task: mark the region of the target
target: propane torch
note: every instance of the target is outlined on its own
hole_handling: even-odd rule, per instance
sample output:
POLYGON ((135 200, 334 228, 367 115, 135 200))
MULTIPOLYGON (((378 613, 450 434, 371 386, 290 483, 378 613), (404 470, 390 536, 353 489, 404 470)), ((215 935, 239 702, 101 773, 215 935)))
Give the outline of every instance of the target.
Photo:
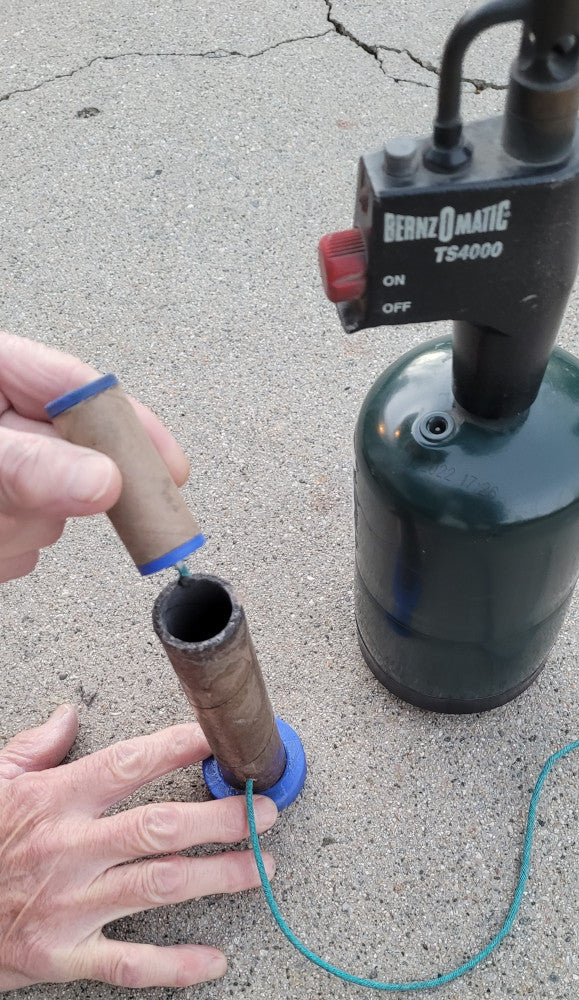
POLYGON ((441 65, 437 111, 432 136, 395 138, 360 160, 353 229, 323 237, 319 249, 323 285, 348 333, 374 326, 453 319, 454 335, 428 342, 395 362, 377 381, 362 406, 355 437, 356 617, 361 652, 378 679, 397 695, 423 707, 448 712, 473 712, 495 707, 518 695, 538 676, 561 627, 579 572, 579 362, 554 344, 577 269, 579 218, 579 147, 576 128, 579 97, 579 0, 494 0, 467 13, 449 35, 441 65), (504 116, 463 125, 460 112, 461 69, 466 48, 480 32, 507 21, 522 21, 521 47, 512 65, 504 116))

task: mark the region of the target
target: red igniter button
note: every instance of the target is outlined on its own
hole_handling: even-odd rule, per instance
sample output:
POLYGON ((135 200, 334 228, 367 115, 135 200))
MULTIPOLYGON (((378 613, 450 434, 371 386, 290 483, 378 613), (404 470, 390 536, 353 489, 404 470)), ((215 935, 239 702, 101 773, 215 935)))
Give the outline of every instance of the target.
POLYGON ((318 251, 320 271, 325 292, 328 298, 335 303, 359 298, 365 293, 366 287, 367 262, 364 242, 360 231, 356 228, 326 235, 321 238, 318 251))

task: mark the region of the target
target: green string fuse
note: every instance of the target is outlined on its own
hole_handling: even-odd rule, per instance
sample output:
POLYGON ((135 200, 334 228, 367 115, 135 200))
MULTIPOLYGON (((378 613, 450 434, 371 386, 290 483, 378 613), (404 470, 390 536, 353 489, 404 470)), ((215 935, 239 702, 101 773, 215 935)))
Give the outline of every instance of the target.
POLYGON ((531 852, 537 806, 544 782, 556 762, 579 748, 579 741, 574 741, 552 754, 545 763, 535 785, 529 806, 518 882, 508 914, 500 930, 484 948, 469 960, 450 972, 430 979, 405 982, 385 982, 367 979, 341 970, 313 952, 297 938, 283 918, 275 901, 269 880, 265 870, 256 828, 253 804, 253 779, 246 782, 246 800, 251 842, 265 896, 274 919, 285 936, 302 955, 327 972, 349 983, 381 991, 404 992, 430 989, 449 983, 471 970, 491 954, 510 931, 520 906, 529 872, 531 852))

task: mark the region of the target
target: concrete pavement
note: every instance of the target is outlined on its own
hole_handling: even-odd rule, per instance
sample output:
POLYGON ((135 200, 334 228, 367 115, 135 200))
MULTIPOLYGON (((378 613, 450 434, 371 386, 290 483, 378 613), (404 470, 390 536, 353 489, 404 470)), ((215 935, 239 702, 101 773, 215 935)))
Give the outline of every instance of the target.
MULTIPOLYGON (((243 599, 274 707, 301 735, 311 767, 305 791, 262 842, 279 859, 274 891, 294 931, 312 948, 356 974, 401 979, 435 975, 458 965, 488 941, 505 917, 515 880, 530 789, 548 753, 577 736, 577 597, 542 677, 517 701, 479 717, 435 716, 398 702, 373 679, 357 650, 352 605, 353 552, 351 442, 358 409, 374 378, 401 353, 441 331, 438 325, 368 330, 347 339, 320 288, 315 251, 319 235, 351 224, 357 158, 395 134, 427 132, 434 113, 441 44, 463 8, 460 2, 345 0, 249 0, 238 6, 177 0, 121 0, 117 3, 8 0, 3 9, 0 116, 2 327, 73 352, 105 371, 112 371, 167 422, 192 459, 192 474, 185 495, 210 538, 194 565, 231 579, 243 599)), ((82 723, 75 754, 188 718, 188 708, 151 629, 151 606, 164 579, 141 580, 104 517, 72 524, 31 577, 2 587, 3 738, 42 719, 64 699, 78 704, 82 723)), ((569 759, 552 776, 545 792, 529 890, 511 937, 481 969, 436 993, 440 1000, 568 1000, 579 995, 577 907, 577 760, 569 759)), ((112 935, 160 944, 195 940, 221 946, 230 960, 224 981, 183 991, 148 990, 148 998, 352 1000, 365 992, 330 979, 297 955, 279 934, 258 891, 128 917, 109 929, 112 935)), ((517 30, 509 26, 477 42, 467 62, 463 109, 468 119, 500 113, 517 30)), ((206 796, 198 771, 171 775, 135 797, 135 801, 206 796)), ((111 999, 134 994, 98 983, 31 988, 13 996, 111 999)), ((573 295, 559 343, 579 354, 577 294, 573 295)))

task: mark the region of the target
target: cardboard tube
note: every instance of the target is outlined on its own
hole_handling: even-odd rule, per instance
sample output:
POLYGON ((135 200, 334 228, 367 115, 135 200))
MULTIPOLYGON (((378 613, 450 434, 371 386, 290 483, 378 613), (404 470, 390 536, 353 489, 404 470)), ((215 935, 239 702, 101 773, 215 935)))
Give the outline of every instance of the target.
POLYGON ((256 791, 266 791, 280 779, 286 767, 286 755, 249 632, 243 608, 238 602, 229 584, 215 576, 196 574, 169 585, 159 595, 153 609, 153 625, 205 734, 225 780, 234 788, 243 789, 248 778, 253 778, 256 791))
POLYGON ((46 410, 59 434, 68 441, 100 451, 114 460, 122 475, 122 490, 120 498, 107 514, 142 575, 147 575, 173 565, 202 545, 205 540, 198 525, 189 510, 162 459, 136 414, 133 407, 113 375, 107 375, 48 404, 46 410))

